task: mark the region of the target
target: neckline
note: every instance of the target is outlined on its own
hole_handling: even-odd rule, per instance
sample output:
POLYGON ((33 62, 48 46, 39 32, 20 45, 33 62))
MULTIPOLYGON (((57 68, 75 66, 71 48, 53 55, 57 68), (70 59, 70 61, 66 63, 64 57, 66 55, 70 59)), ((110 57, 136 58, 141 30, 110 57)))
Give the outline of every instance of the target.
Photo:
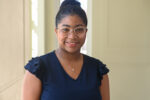
POLYGON ((64 69, 61 64, 57 56, 56 55, 55 51, 54 49, 53 53, 56 59, 57 63, 59 67, 68 78, 74 81, 75 81, 79 80, 83 72, 85 63, 85 55, 83 54, 82 53, 83 57, 83 62, 81 70, 77 78, 75 79, 70 76, 64 69))

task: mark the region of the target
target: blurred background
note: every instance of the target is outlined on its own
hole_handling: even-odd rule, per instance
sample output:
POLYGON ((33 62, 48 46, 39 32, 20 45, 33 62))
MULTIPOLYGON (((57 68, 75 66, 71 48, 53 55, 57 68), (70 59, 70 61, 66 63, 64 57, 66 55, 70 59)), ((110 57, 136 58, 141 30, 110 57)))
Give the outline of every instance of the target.
MULTIPOLYGON (((81 52, 94 57, 98 58, 106 64, 110 70, 109 76, 110 80, 110 92, 111 100, 150 100, 150 38, 150 0, 78 0, 81 2, 83 9, 87 12, 88 20, 88 30, 86 42, 82 48, 81 52)), ((21 94, 21 89, 22 81, 24 73, 24 65, 33 57, 39 56, 47 53, 57 48, 58 46, 57 41, 54 30, 55 26, 55 16, 58 10, 60 5, 63 0, 0 0, 0 100, 20 100, 21 94)))

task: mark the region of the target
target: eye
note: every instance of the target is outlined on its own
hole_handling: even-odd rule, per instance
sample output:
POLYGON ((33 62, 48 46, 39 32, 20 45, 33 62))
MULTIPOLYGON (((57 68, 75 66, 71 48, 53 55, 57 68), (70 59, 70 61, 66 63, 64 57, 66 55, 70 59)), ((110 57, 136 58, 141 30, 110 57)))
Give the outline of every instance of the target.
POLYGON ((60 30, 64 33, 66 33, 70 31, 68 28, 64 28, 60 30))
POLYGON ((77 33, 84 33, 84 28, 76 28, 75 31, 77 33))

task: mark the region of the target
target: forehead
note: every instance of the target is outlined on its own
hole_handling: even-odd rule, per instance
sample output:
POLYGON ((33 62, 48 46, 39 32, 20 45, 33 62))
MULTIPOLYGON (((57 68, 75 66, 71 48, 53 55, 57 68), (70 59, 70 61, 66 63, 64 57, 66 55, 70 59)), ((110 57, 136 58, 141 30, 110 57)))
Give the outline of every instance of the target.
POLYGON ((67 27, 74 26, 72 27, 77 26, 83 26, 84 24, 81 18, 77 15, 69 15, 65 16, 64 18, 62 18, 61 22, 57 25, 59 26, 63 26, 67 27))

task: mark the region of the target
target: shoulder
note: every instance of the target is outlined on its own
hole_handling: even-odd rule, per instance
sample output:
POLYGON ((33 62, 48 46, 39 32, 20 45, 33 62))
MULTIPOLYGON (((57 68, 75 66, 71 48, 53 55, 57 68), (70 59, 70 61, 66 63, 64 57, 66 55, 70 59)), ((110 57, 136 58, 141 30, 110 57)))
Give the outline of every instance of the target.
POLYGON ((56 62, 56 58, 57 60, 55 53, 55 51, 51 51, 53 52, 50 52, 41 56, 40 57, 40 58, 45 66, 45 67, 49 66, 48 67, 55 62, 56 62))
POLYGON ((53 50, 52 52, 50 52, 46 54, 39 56, 35 57, 31 57, 33 58, 29 60, 27 64, 28 65, 43 65, 43 62, 48 59, 50 58, 48 57, 52 57, 54 52, 53 50))
POLYGON ((92 64, 103 64, 103 62, 101 60, 91 56, 85 55, 84 54, 85 61, 92 64))
POLYGON ((51 58, 53 58, 55 55, 55 51, 52 51, 43 55, 39 56, 41 59, 41 60, 45 60, 51 58))
POLYGON ((28 70, 28 71, 36 76, 37 76, 41 81, 44 74, 42 73, 45 73, 46 69, 46 66, 49 60, 49 57, 52 57, 49 55, 51 55, 55 52, 52 52, 48 53, 44 55, 36 57, 34 57, 30 60, 29 61, 25 66, 25 69, 28 70))
POLYGON ((106 65, 107 64, 105 64, 100 60, 96 58, 86 55, 84 55, 85 59, 85 61, 87 64, 88 65, 94 67, 96 67, 98 71, 101 75, 107 74, 109 71, 109 70, 106 65))

